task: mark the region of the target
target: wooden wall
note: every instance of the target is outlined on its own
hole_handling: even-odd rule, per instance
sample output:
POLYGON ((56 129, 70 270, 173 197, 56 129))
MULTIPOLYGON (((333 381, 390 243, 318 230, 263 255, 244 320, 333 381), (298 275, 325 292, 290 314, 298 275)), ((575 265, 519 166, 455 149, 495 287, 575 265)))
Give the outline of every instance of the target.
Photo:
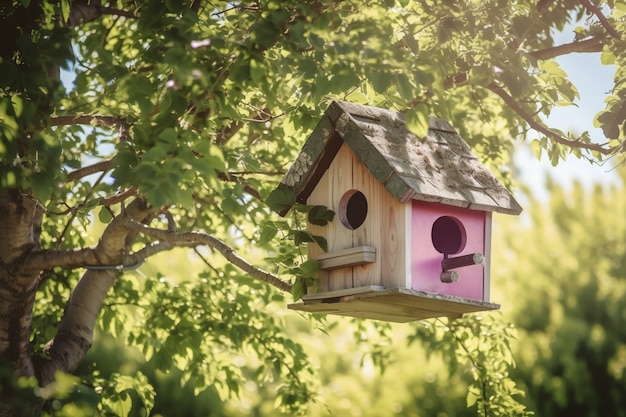
MULTIPOLYGON (((372 246, 376 248, 376 262, 369 264, 335 269, 319 273, 321 290, 325 292, 380 284, 386 288, 410 287, 410 258, 411 204, 401 204, 372 176, 367 168, 361 164, 358 157, 347 145, 343 144, 327 170, 323 175, 308 199, 307 204, 316 204, 325 205, 337 213, 333 221, 325 226, 308 225, 311 233, 327 237, 329 252, 362 246, 372 246), (365 195, 368 205, 368 212, 364 223, 352 231, 341 223, 339 216, 339 203, 343 195, 352 189, 356 189, 365 195)), ((314 258, 323 253, 317 244, 309 243, 308 256, 314 258)))

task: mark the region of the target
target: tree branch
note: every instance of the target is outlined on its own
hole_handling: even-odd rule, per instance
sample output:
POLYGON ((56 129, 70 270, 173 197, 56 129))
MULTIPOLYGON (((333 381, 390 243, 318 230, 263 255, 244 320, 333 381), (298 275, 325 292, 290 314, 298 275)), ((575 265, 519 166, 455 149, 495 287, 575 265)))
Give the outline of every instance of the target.
POLYGON ((175 232, 149 227, 130 218, 125 218, 124 223, 128 228, 137 232, 169 243, 178 246, 192 246, 205 245, 220 252, 226 259, 254 278, 259 279, 268 283, 283 291, 290 292, 292 286, 275 275, 254 266, 241 257, 229 246, 226 243, 214 236, 198 232, 175 232))
POLYGON ((545 60, 571 53, 582 53, 601 52, 605 41, 599 37, 594 37, 589 39, 584 40, 560 45, 545 49, 530 52, 529 55, 538 60, 545 60))
POLYGON ((128 126, 127 122, 122 117, 118 116, 96 115, 64 115, 50 118, 50 126, 57 126, 80 125, 95 125, 111 127, 119 127, 128 126))
POLYGON ((66 178, 67 181, 74 181, 93 174, 99 172, 103 172, 108 171, 114 168, 115 166, 111 160, 106 160, 81 168, 75 170, 68 174, 66 178))
POLYGON ((110 206, 121 202, 132 196, 136 196, 138 188, 136 185, 134 185, 123 191, 101 198, 99 204, 103 206, 110 206))
POLYGON ((600 9, 594 5, 588 0, 580 0, 581 4, 591 13, 597 16, 601 24, 610 35, 616 39, 621 40, 621 34, 615 29, 604 15, 600 9))
MULTIPOLYGON (((105 297, 109 289, 121 272, 117 270, 89 270, 85 272, 73 290, 60 323, 57 335, 43 349, 47 357, 36 362, 36 374, 40 385, 45 386, 54 381, 56 371, 72 372, 91 345, 95 323, 105 297)), ((98 245, 94 250, 99 264, 112 265, 122 263, 127 237, 130 231, 123 220, 129 218, 137 222, 142 221, 153 212, 142 199, 136 199, 127 206, 122 215, 115 218, 106 228, 98 245)))
POLYGON ((40 251, 32 253, 28 256, 27 261, 28 269, 35 273, 40 271, 58 267, 66 269, 73 269, 81 267, 85 265, 94 265, 99 263, 95 248, 82 248, 74 250, 52 250, 40 251))
POLYGON ((133 13, 129 11, 125 10, 107 7, 103 7, 102 10, 102 14, 105 15, 111 15, 129 18, 133 19, 137 19, 138 17, 133 13))
POLYGON ((247 183, 236 175, 231 173, 217 172, 217 176, 220 180, 234 182, 243 185, 244 191, 254 197, 261 202, 265 201, 263 199, 257 190, 253 188, 247 183))
POLYGON ((168 251, 174 248, 174 245, 166 241, 160 241, 146 246, 140 250, 132 254, 127 256, 125 260, 125 265, 135 265, 140 263, 144 261, 150 257, 156 254, 164 251, 168 251))
POLYGON ((570 140, 558 134, 534 119, 532 115, 525 110, 516 102, 514 98, 507 93, 503 88, 495 84, 490 84, 487 88, 499 96, 507 105, 527 122, 531 128, 545 135, 560 144, 573 148, 585 149, 598 152, 604 155, 607 155, 613 152, 616 148, 606 148, 602 145, 591 143, 586 143, 579 140, 570 140))

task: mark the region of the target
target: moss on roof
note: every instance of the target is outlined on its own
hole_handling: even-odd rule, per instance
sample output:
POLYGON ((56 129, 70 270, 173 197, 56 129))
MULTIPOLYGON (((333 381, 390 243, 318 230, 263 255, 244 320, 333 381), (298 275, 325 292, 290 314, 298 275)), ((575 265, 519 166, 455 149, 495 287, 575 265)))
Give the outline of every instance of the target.
POLYGON ((305 202, 343 143, 349 146, 377 180, 400 202, 415 200, 443 203, 449 205, 487 211, 493 211, 518 215, 522 209, 512 195, 475 156, 468 145, 448 122, 431 116, 429 130, 426 138, 418 138, 408 130, 403 113, 346 102, 335 101, 330 105, 323 118, 306 141, 300 154, 278 187, 289 189, 295 193, 298 202, 305 202))

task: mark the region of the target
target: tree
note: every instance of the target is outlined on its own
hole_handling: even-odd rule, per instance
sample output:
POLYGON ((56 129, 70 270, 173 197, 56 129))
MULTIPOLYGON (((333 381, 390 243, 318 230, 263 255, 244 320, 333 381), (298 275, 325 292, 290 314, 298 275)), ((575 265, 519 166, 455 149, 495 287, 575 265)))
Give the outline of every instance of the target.
MULTIPOLYGON (((72 372, 91 345, 95 323, 140 347, 158 370, 180 366, 201 387, 212 381, 224 381, 224 391, 237 392, 242 373, 217 353, 249 349, 259 355, 259 375, 281 379, 280 404, 294 410, 312 396, 305 379, 309 368, 301 347, 283 334, 280 322, 263 308, 283 292, 302 287, 312 272, 301 266, 300 238, 289 230, 303 225, 297 215, 280 220, 267 209, 271 191, 330 99, 340 98, 403 110, 414 133, 424 135, 430 112, 450 120, 492 168, 504 168, 512 141, 533 129, 544 135, 536 144, 556 163, 569 152, 592 159, 623 154, 626 84, 622 83, 626 50, 624 46, 624 7, 621 3, 561 2, 412 2, 404 0, 380 2, 264 1, 247 3, 188 1, 13 1, 0 6, 1 26, 6 34, 1 46, 0 227, 0 360, 9 371, 3 390, 5 415, 12 399, 19 402, 17 377, 31 378, 29 383, 49 388, 59 372, 72 372), (616 82, 605 108, 595 119, 607 135, 607 144, 592 143, 587 133, 577 138, 546 127, 541 118, 555 106, 573 103, 578 92, 552 58, 572 52, 601 52, 603 63, 617 65, 616 82), (196 283, 171 284, 163 275, 144 279, 131 272, 147 259, 178 246, 195 249, 204 265, 196 283), (551 31, 586 16, 570 44, 555 45, 551 31), (271 259, 248 261, 233 250, 249 244, 265 252, 271 259), (71 87, 62 85, 59 70, 74 77, 71 87), (132 318, 136 325, 125 331, 132 318)), ((151 395, 146 391, 142 398, 148 408, 151 395)))
POLYGON ((527 402, 539 415, 562 416, 577 415, 581 416, 626 415, 623 394, 625 387, 624 368, 626 333, 622 324, 625 316, 623 304, 626 288, 623 278, 626 272, 625 255, 626 224, 622 215, 626 205, 623 188, 625 171, 622 166, 619 172, 623 183, 610 189, 600 186, 588 191, 577 183, 569 193, 553 182, 549 182, 550 202, 533 201, 527 208, 530 219, 526 227, 504 225, 498 238, 511 256, 502 255, 500 267, 508 277, 506 293, 515 295, 518 300, 508 311, 519 328, 519 340, 514 349, 519 366, 512 374, 527 394, 527 402))

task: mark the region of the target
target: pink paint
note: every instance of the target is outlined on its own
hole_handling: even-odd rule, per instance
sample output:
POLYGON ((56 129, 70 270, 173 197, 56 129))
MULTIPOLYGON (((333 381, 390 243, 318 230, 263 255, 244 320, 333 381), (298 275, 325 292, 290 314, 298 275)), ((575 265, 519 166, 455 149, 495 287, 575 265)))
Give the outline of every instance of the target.
POLYGON ((490 255, 485 253, 485 232, 486 212, 460 208, 434 203, 429 203, 418 201, 412 201, 412 228, 411 267, 412 289, 468 298, 483 301, 484 269, 487 265, 472 265, 456 269, 461 278, 455 283, 445 283, 440 281, 441 264, 444 255, 436 250, 431 237, 432 228, 435 221, 442 216, 449 216, 459 220, 465 230, 466 239, 464 248, 458 253, 450 256, 459 256, 478 252, 486 256, 487 263, 490 255))

